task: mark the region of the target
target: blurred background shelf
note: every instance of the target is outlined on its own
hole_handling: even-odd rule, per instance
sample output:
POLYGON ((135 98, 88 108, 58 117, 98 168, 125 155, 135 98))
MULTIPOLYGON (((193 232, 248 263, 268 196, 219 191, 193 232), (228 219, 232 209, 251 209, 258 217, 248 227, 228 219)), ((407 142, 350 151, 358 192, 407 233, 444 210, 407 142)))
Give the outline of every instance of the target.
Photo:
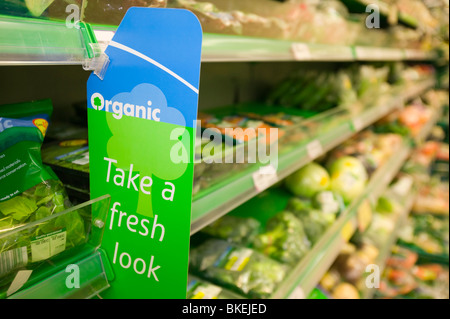
MULTIPOLYGON (((429 79, 415 85, 404 92, 393 94, 387 102, 377 106, 369 108, 357 114, 351 115, 341 110, 331 110, 320 115, 317 119, 333 117, 335 121, 342 117, 339 125, 328 131, 319 130, 317 135, 279 155, 277 172, 270 179, 265 188, 272 186, 303 166, 324 154, 350 137, 401 106, 407 101, 419 95, 434 85, 434 79, 429 79)), ((199 230, 263 191, 256 186, 254 177, 258 172, 260 166, 255 164, 242 172, 217 184, 205 196, 195 196, 192 205, 191 235, 199 230)))
MULTIPOLYGON (((38 19, 4 16, 0 16, 0 65, 85 65, 104 50, 114 34, 116 27, 94 25, 92 30, 89 24, 81 23, 76 27, 67 27, 64 22, 38 19)), ((353 46, 306 43, 282 40, 204 33, 202 61, 207 62, 276 61, 371 61, 432 60, 435 55, 431 52, 426 52, 418 50, 353 46)))
POLYGON ((356 199, 326 232, 308 253, 283 281, 276 292, 273 294, 272 298, 290 298, 291 294, 300 291, 303 298, 306 298, 318 283, 337 257, 343 246, 349 240, 356 230, 358 226, 358 211, 360 207, 368 199, 372 200, 377 200, 398 172, 409 155, 411 148, 405 144, 393 157, 375 172, 368 184, 363 195, 356 199))
MULTIPOLYGON (((412 209, 416 196, 415 192, 411 192, 407 197, 404 202, 404 208, 402 212, 397 216, 394 222, 395 225, 393 230, 385 242, 382 246, 375 263, 374 264, 380 266, 380 273, 382 273, 387 260, 390 255, 391 250, 393 246, 396 242, 400 231, 406 221, 408 216, 412 209)), ((362 299, 372 299, 376 289, 370 289, 366 287, 361 293, 362 295, 362 299)))

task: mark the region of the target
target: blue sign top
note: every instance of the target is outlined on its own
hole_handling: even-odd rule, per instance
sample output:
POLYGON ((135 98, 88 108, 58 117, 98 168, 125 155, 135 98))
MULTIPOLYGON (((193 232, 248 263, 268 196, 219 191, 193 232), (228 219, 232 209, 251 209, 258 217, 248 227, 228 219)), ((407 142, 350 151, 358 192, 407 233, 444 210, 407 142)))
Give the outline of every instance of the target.
POLYGON ((199 85, 202 34, 200 23, 194 14, 189 11, 181 9, 170 9, 140 8, 134 7, 129 9, 105 52, 109 56, 110 62, 103 81, 92 73, 88 81, 88 107, 101 111, 112 112, 115 119, 119 120, 124 116, 129 116, 164 122, 194 128, 197 117, 197 109, 199 85), (178 25, 184 25, 190 27, 180 29, 178 25), (101 92, 93 91, 100 86, 101 92))

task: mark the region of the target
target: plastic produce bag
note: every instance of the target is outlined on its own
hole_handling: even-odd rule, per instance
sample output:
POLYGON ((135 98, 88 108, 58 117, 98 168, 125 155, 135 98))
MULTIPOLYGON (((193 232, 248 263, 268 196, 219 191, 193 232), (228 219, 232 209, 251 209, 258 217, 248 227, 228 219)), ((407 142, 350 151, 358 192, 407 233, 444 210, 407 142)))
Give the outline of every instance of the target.
POLYGON ((245 245, 253 240, 258 232, 260 227, 260 222, 253 218, 245 218, 229 215, 225 215, 217 220, 211 224, 203 228, 201 232, 209 235, 215 237, 229 241, 233 243, 238 244, 245 245))
POLYGON ((0 287, 10 280, 10 276, 19 268, 48 258, 70 248, 85 242, 86 236, 84 221, 76 211, 58 217, 49 222, 18 232, 14 232, 17 228, 66 210, 71 205, 62 184, 50 168, 42 164, 41 155, 41 148, 52 111, 52 105, 50 99, 32 102, 0 106, 0 276, 0 287), (59 237, 60 245, 54 248, 49 256, 37 248, 36 240, 49 236, 49 233, 59 237))
POLYGON ((219 286, 206 281, 192 275, 188 275, 187 295, 187 299, 242 299, 242 297, 234 293, 219 286))
POLYGON ((250 298, 267 298, 273 293, 286 274, 286 267, 278 262, 263 255, 254 250, 229 243, 223 240, 211 239, 190 251, 190 266, 193 274, 204 277, 209 280, 215 283, 245 295, 250 298))
POLYGON ((292 198, 289 202, 286 209, 292 211, 296 216, 302 223, 307 236, 311 243, 315 244, 325 232, 328 228, 336 219, 336 215, 329 213, 325 213, 317 209, 313 208, 311 201, 298 198, 292 198))
POLYGON ((307 237, 302 224, 299 219, 297 219, 293 213, 286 211, 278 213, 268 221, 266 228, 266 232, 258 235, 253 242, 253 247, 264 254, 283 263, 294 264, 297 262, 307 253, 311 246, 310 242, 307 237))

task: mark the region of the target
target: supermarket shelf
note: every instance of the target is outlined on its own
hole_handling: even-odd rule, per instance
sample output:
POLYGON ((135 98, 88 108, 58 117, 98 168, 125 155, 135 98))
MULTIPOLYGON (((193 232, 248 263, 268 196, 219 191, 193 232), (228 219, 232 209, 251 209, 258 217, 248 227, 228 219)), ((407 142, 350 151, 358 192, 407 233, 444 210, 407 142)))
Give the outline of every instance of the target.
MULTIPOLYGON (((381 248, 378 256, 376 259, 374 264, 379 266, 380 274, 383 273, 387 260, 390 255, 391 249, 398 239, 399 231, 406 221, 408 216, 412 209, 414 202, 416 198, 416 194, 413 192, 409 194, 404 202, 404 208, 397 217, 394 222, 395 226, 393 230, 384 244, 381 248)), ((361 292, 362 299, 371 299, 376 290, 367 288, 361 292)))
MULTIPOLYGON (((84 65, 92 58, 100 55, 114 35, 115 26, 99 26, 80 23, 79 28, 68 28, 64 21, 57 21, 5 16, 0 16, 0 65, 69 65, 73 64, 84 65)), ((202 62, 264 61, 340 61, 381 60, 385 61, 398 60, 432 60, 435 55, 417 50, 409 50, 382 48, 342 46, 338 45, 308 44, 291 41, 205 33, 203 37, 202 62)))
POLYGON ((421 143, 425 142, 427 138, 430 134, 433 128, 438 122, 442 115, 442 110, 436 110, 427 124, 423 127, 421 131, 416 138, 417 143, 421 144, 421 143))
MULTIPOLYGON (((404 101, 415 97, 434 85, 434 80, 426 80, 409 89, 404 92, 395 94, 393 98, 377 107, 373 107, 352 118, 348 118, 335 128, 328 132, 322 133, 312 139, 307 143, 294 148, 290 151, 280 155, 278 161, 278 168, 275 176, 273 176, 267 187, 275 184, 294 172, 303 166, 321 156, 347 139, 391 112, 397 108, 402 106, 404 101)), ((255 188, 254 176, 260 168, 255 165, 244 172, 237 178, 231 181, 226 181, 214 191, 207 195, 195 198, 192 205, 192 215, 191 234, 195 233, 199 230, 232 210, 258 194, 263 190, 255 188)), ((321 116, 339 116, 330 112, 321 116)))
MULTIPOLYGON (((345 243, 347 243, 358 227, 358 210, 365 202, 369 201, 373 207, 409 157, 412 150, 406 141, 402 147, 396 151, 394 156, 374 173, 363 195, 352 203, 338 220, 322 237, 319 241, 313 248, 300 262, 292 271, 279 288, 274 294, 272 298, 289 298, 290 294, 306 297, 314 288, 335 260, 345 243)), ((413 193, 405 200, 405 211, 400 214, 396 223, 396 228, 389 239, 388 244, 396 240, 399 228, 411 210, 415 197, 415 193, 413 193)), ((426 126, 422 129, 421 136, 428 136, 430 129, 438 119, 438 116, 434 116, 426 126)), ((386 251, 381 251, 377 264, 382 265, 393 244, 390 244, 386 251)))
POLYGON ((59 271, 34 285, 12 295, 7 299, 89 299, 97 295, 101 292, 110 287, 108 280, 107 271, 105 267, 105 257, 103 257, 101 251, 98 251, 79 260, 72 260, 66 263, 64 267, 59 271), (74 268, 76 268, 79 274, 79 287, 72 287, 66 283, 68 278, 74 268), (69 271, 65 268, 70 266, 69 271))
POLYGON ((101 52, 95 50, 95 37, 92 33, 88 24, 80 23, 78 28, 73 27, 69 29, 64 22, 5 16, 0 15, 0 65, 84 65, 90 59, 101 52))
POLYGON ((401 168, 411 151, 410 147, 405 143, 385 164, 376 171, 369 182, 363 195, 356 199, 352 203, 341 216, 327 231, 302 260, 292 270, 279 287, 272 297, 276 299, 285 298, 289 298, 293 292, 297 294, 299 290, 303 296, 308 296, 335 260, 345 243, 349 240, 356 230, 358 226, 358 210, 360 206, 369 200, 373 202, 379 198, 401 168))
POLYGON ((380 0, 344 0, 343 2, 348 5, 351 11, 360 13, 365 12, 365 8, 369 5, 377 5, 379 9, 381 15, 387 20, 389 24, 394 25, 399 23, 406 26, 413 28, 417 28, 419 23, 418 23, 417 19, 403 12, 398 10, 395 6, 380 0))

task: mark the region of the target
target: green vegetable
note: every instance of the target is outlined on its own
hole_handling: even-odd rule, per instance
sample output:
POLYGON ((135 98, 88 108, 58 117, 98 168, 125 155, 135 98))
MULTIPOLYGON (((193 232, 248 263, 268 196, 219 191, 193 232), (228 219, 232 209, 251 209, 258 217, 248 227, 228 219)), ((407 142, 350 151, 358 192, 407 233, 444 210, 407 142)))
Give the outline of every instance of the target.
POLYGON ((278 213, 267 222, 266 228, 266 232, 258 235, 253 242, 253 247, 264 254, 283 263, 294 264, 300 260, 309 250, 311 245, 306 235, 302 224, 299 219, 297 219, 293 213, 286 211, 278 213))
POLYGON ((253 218, 243 218, 230 215, 225 215, 217 220, 211 224, 203 228, 201 232, 206 234, 238 244, 244 244, 251 242, 257 233, 260 227, 260 222, 253 218))
POLYGON ((310 198, 316 194, 321 191, 327 190, 330 184, 330 178, 328 172, 320 165, 313 162, 306 165, 294 173, 287 177, 285 182, 288 189, 295 195, 303 197, 310 198))
POLYGON ((297 198, 292 198, 288 203, 286 210, 292 211, 295 215, 301 222, 303 226, 305 232, 311 244, 315 244, 325 232, 328 228, 336 219, 336 215, 334 214, 325 213, 317 209, 312 208, 308 203, 301 199, 297 198))
POLYGON ((191 249, 189 261, 191 270, 193 274, 250 298, 268 298, 275 290, 280 283, 284 279, 286 272, 286 267, 278 262, 263 255, 254 250, 229 243, 223 240, 213 239, 209 239, 199 246, 191 249))
POLYGON ((336 214, 340 212, 340 211, 344 209, 344 204, 343 200, 341 196, 330 191, 323 191, 316 194, 313 201, 314 208, 318 209, 326 214, 336 214))
POLYGON ((365 188, 366 183, 368 179, 368 174, 362 162, 357 158, 349 156, 343 156, 331 163, 329 171, 331 176, 330 189, 334 192, 342 196, 346 204, 362 194, 365 188))
POLYGON ((0 166, 2 170, 2 178, 0 190, 0 254, 25 247, 28 255, 27 262, 16 264, 10 261, 10 265, 6 268, 0 268, 0 288, 12 280, 16 271, 21 268, 32 269, 35 265, 31 247, 33 239, 38 236, 61 230, 66 232, 65 250, 86 242, 86 229, 84 220, 76 210, 49 220, 44 219, 68 209, 71 205, 63 185, 51 169, 42 163, 41 154, 41 146, 43 142, 52 110, 52 106, 50 100, 43 100, 34 102, 0 106, 0 166), (20 226, 21 230, 15 230, 20 226))

